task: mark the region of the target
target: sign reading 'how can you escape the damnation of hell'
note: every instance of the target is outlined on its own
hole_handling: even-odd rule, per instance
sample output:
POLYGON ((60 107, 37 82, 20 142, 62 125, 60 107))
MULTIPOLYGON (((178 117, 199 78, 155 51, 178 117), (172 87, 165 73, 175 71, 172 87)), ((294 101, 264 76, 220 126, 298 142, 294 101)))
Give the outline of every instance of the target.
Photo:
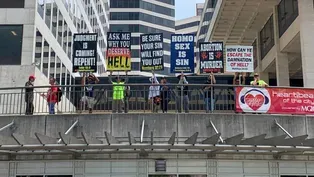
POLYGON ((275 114, 314 114, 314 89, 309 89, 287 88, 263 88, 241 87, 236 87, 236 111, 239 112, 264 113, 275 114))
POLYGON ((131 69, 131 33, 129 32, 108 32, 107 35, 107 70, 110 71, 130 71, 131 69))
POLYGON ((164 65, 163 54, 164 56, 163 47, 163 36, 162 32, 157 34, 148 34, 140 35, 140 49, 141 63, 140 65, 141 71, 153 71, 151 70, 157 71, 164 70, 164 65))
POLYGON ((253 55, 253 46, 226 46, 226 72, 254 72, 253 55))
POLYGON ((200 73, 211 73, 209 72, 218 73, 223 73, 224 71, 223 49, 223 42, 211 42, 207 43, 201 43, 199 44, 200 62, 200 73))
POLYGON ((97 34, 95 33, 87 33, 83 34, 74 34, 73 37, 73 48, 72 67, 72 71, 75 72, 97 72, 97 34))
POLYGON ((171 37, 171 73, 182 73, 180 72, 189 73, 194 73, 194 35, 192 34, 172 34, 171 37))

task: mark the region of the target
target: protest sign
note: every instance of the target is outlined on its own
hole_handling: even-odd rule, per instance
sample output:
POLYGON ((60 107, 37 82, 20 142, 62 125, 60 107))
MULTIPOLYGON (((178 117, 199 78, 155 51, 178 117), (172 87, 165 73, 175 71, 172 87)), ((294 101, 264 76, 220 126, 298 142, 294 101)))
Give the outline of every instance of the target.
POLYGON ((140 35, 140 52, 141 60, 140 65, 141 71, 159 71, 164 70, 164 62, 163 57, 164 53, 163 48, 163 34, 161 33, 157 33, 155 34, 148 34, 140 35))
POLYGON ((171 73, 182 73, 180 72, 189 73, 194 73, 194 35, 192 34, 172 34, 171 37, 171 70, 170 68, 171 73))
POLYGON ((72 71, 75 72, 97 72, 97 34, 95 33, 86 33, 82 34, 74 34, 73 37, 73 47, 72 66, 72 71))
POLYGON ((107 70, 110 71, 130 71, 131 69, 131 33, 129 32, 108 32, 107 35, 107 70))
POLYGON ((253 46, 226 46, 226 71, 229 72, 254 72, 254 67, 253 60, 254 62, 253 53, 253 46))
POLYGON ((209 72, 218 73, 222 73, 224 72, 224 68, 223 49, 223 42, 209 42, 207 43, 201 43, 199 44, 200 64, 200 73, 211 73, 209 72))

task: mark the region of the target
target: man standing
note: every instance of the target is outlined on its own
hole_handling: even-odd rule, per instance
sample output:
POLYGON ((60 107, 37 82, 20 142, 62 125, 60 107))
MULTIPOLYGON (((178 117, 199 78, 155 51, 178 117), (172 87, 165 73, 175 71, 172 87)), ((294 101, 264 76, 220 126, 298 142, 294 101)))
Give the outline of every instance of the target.
POLYGON ((156 113, 158 112, 158 108, 160 104, 160 88, 159 83, 156 76, 155 76, 154 72, 152 72, 153 74, 152 78, 149 79, 152 85, 149 88, 149 94, 148 98, 150 100, 148 100, 149 102, 152 106, 152 111, 156 113))
POLYGON ((210 86, 206 86, 203 88, 204 94, 205 99, 203 100, 205 101, 206 113, 210 113, 209 112, 214 110, 215 106, 214 91, 215 88, 212 86, 210 85, 215 84, 216 84, 216 80, 214 74, 213 75, 212 71, 208 77, 207 82, 206 80, 205 84, 210 86))
POLYGON ((182 112, 182 108, 184 107, 185 113, 189 113, 189 101, 188 92, 188 88, 187 83, 188 85, 187 77, 182 73, 177 78, 179 79, 179 83, 177 83, 181 85, 182 86, 177 86, 178 93, 176 101, 178 110, 179 114, 180 113, 182 112))
POLYGON ((170 88, 167 82, 167 80, 165 76, 163 79, 162 77, 161 84, 160 94, 161 100, 161 108, 163 112, 163 113, 167 113, 168 109, 168 105, 170 100, 170 88))
POLYGON ((83 106, 87 103, 89 110, 90 115, 92 113, 95 101, 94 96, 94 84, 98 84, 99 83, 99 79, 93 74, 91 74, 86 78, 86 74, 84 73, 82 78, 81 83, 84 88, 85 94, 81 99, 81 110, 83 110, 83 106))
POLYGON ((33 115, 34 107, 33 103, 34 97, 34 91, 33 87, 34 87, 35 76, 31 75, 30 77, 29 75, 29 79, 25 84, 25 95, 26 109, 26 113, 24 114, 29 115, 33 115))
POLYGON ((124 102, 125 92, 125 83, 129 82, 128 81, 128 76, 127 78, 128 72, 127 70, 126 72, 126 76, 124 80, 124 81, 120 78, 122 77, 117 76, 115 81, 112 80, 112 71, 110 71, 109 80, 113 85, 113 96, 112 113, 116 113, 118 110, 118 113, 122 113, 122 107, 124 102))
POLYGON ((49 114, 55 114, 55 105, 58 101, 58 89, 59 91, 58 87, 55 82, 56 82, 54 78, 52 76, 49 80, 49 84, 51 85, 49 90, 48 90, 47 94, 40 94, 47 99, 48 106, 49 112, 49 114))
POLYGON ((258 73, 255 73, 254 76, 254 81, 251 81, 250 85, 254 86, 267 87, 269 86, 265 81, 261 80, 258 73))

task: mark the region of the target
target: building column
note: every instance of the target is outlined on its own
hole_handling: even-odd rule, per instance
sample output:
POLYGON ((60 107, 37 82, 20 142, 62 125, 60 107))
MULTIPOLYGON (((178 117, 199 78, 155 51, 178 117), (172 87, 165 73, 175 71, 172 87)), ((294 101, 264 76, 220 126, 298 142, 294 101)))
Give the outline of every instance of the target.
POLYGON ((269 83, 269 73, 262 70, 262 65, 261 50, 260 45, 261 47, 260 31, 258 32, 257 33, 256 43, 257 47, 256 45, 257 51, 257 69, 256 67, 255 72, 259 73, 260 74, 260 78, 266 82, 269 83))
POLYGON ((273 17, 274 35, 274 39, 276 51, 276 60, 275 58, 276 66, 276 72, 277 86, 290 86, 290 82, 289 65, 289 58, 287 53, 282 53, 280 50, 280 39, 279 34, 278 15, 278 11, 277 6, 274 6, 273 11, 273 17))
POLYGON ((314 52, 314 42, 313 37, 314 37, 313 33, 314 27, 314 9, 313 1, 307 0, 298 0, 299 15, 300 25, 300 35, 301 47, 302 61, 303 77, 304 87, 314 87, 314 58, 313 60, 314 52))
POLYGON ((34 61, 35 53, 36 33, 35 20, 37 12, 37 1, 35 0, 26 0, 25 3, 25 10, 26 8, 29 12, 30 17, 28 22, 25 22, 23 26, 23 33, 22 52, 21 65, 31 65, 34 61))

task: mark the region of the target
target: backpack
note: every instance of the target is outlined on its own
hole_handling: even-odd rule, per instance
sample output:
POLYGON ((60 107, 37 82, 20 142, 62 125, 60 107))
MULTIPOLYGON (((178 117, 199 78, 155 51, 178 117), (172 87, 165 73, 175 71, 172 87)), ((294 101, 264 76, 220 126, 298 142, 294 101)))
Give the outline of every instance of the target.
POLYGON ((57 100, 57 102, 60 102, 63 95, 63 94, 62 90, 58 87, 57 97, 58 95, 57 100))

